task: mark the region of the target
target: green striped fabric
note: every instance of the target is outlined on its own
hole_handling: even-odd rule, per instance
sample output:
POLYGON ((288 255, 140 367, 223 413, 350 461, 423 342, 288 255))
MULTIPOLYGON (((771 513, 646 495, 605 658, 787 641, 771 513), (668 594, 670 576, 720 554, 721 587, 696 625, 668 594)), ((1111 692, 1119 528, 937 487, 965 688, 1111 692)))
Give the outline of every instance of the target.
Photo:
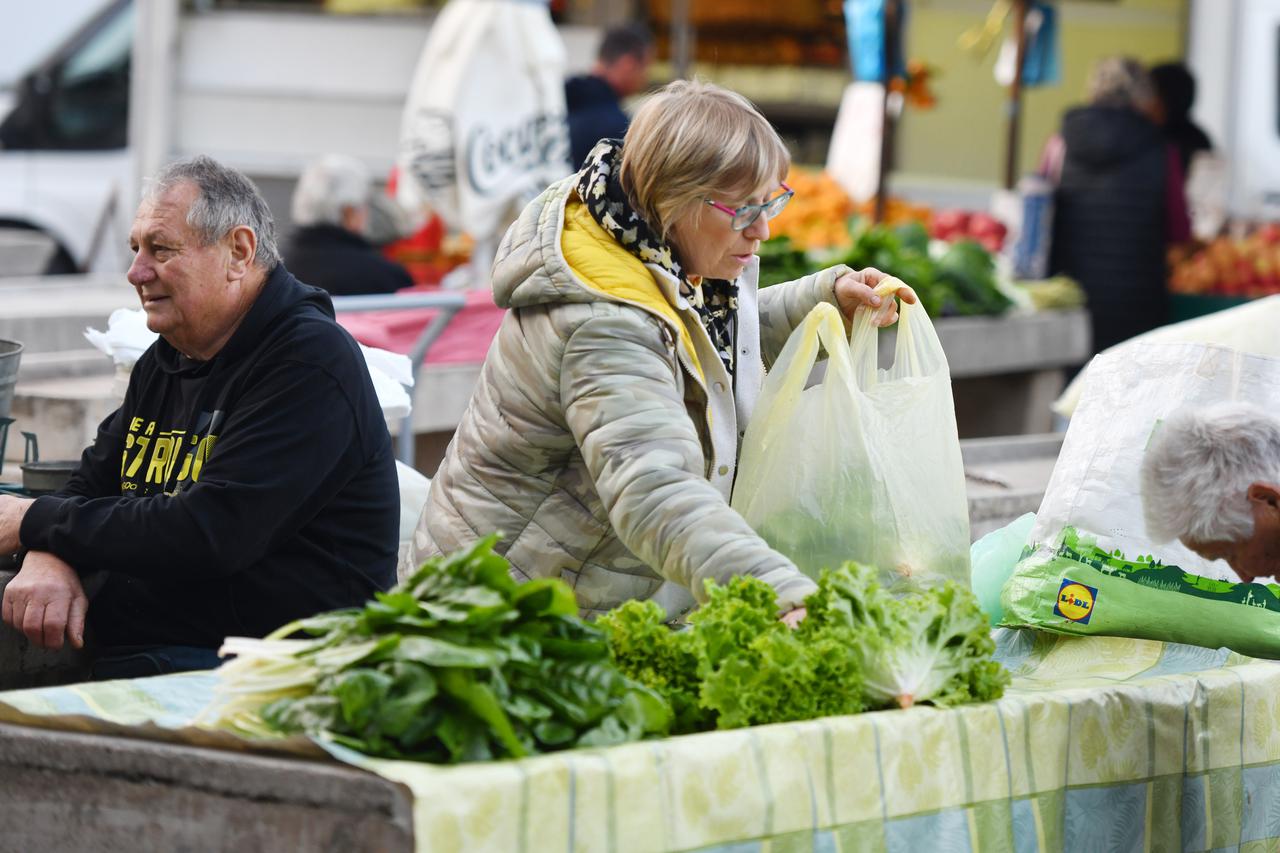
MULTIPOLYGON (((833 851, 1059 851, 1280 850, 1280 666, 1218 650, 1119 638, 1058 636, 1023 630, 1000 630, 998 655, 1015 675, 1013 689, 998 703, 947 710, 920 708, 704 734, 506 762, 442 767, 369 759, 326 744, 337 758, 406 784, 414 795, 415 832, 421 849, 482 851, 833 851)), ((171 739, 230 746, 230 736, 193 729, 189 723, 211 696, 217 674, 194 674, 0 693, 0 720, 89 731, 140 731, 171 739)), ((237 748, 266 748, 241 741, 237 748)))

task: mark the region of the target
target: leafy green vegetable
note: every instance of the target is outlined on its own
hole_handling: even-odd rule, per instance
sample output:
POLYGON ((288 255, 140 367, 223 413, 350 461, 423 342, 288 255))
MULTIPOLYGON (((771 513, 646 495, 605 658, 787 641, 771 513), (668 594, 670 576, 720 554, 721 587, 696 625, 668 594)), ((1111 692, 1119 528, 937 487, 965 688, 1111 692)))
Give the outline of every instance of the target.
POLYGON ((333 612, 285 626, 266 640, 229 639, 224 650, 240 656, 223 667, 222 697, 214 711, 214 722, 253 735, 300 732, 332 740, 374 756, 450 762, 521 756, 560 748, 614 744, 667 733, 673 714, 660 694, 623 676, 612 663, 604 632, 580 620, 572 591, 559 580, 537 580, 521 585, 510 579, 508 562, 493 552, 494 536, 467 550, 428 561, 406 581, 359 609, 333 612), (312 640, 279 639, 299 631, 315 636, 312 640))
POLYGON ((858 269, 873 267, 903 280, 915 290, 928 314, 933 317, 959 315, 1000 314, 1013 304, 997 287, 994 258, 975 241, 964 241, 954 244, 936 262, 930 255, 928 234, 920 223, 910 223, 894 229, 878 226, 868 227, 859 234, 849 252, 833 261, 858 269))
POLYGON ((819 631, 838 625, 857 637, 851 649, 859 663, 865 682, 864 697, 869 708, 906 707, 926 701, 940 706, 998 699, 1009 682, 1008 673, 990 657, 995 649, 988 622, 972 593, 951 581, 896 597, 880 586, 875 569, 856 563, 846 563, 840 570, 823 572, 818 591, 807 600, 808 616, 800 629, 819 631))
POLYGON ((997 288, 994 257, 976 242, 969 240, 954 243, 939 260, 936 281, 949 289, 949 303, 956 314, 1000 314, 1011 306, 1013 302, 997 288))
POLYGON ((715 727, 715 714, 700 705, 701 680, 698 674, 698 641, 692 630, 673 630, 664 623, 665 613, 659 605, 651 601, 630 601, 602 616, 595 622, 607 635, 613 660, 624 674, 658 692, 670 703, 674 716, 671 732, 679 734, 705 730, 715 727))
POLYGON ((994 649, 986 619, 970 592, 952 583, 896 597, 878 585, 875 569, 849 562, 836 571, 823 571, 817 591, 807 599, 808 616, 794 632, 778 620, 773 589, 756 579, 738 576, 725 586, 708 585, 709 601, 692 615, 687 630, 672 631, 662 624, 662 610, 652 603, 630 602, 598 621, 607 632, 615 661, 624 673, 664 695, 676 711, 674 733, 807 719, 924 702, 947 705, 998 698, 1009 681, 1008 674, 990 657, 994 649))

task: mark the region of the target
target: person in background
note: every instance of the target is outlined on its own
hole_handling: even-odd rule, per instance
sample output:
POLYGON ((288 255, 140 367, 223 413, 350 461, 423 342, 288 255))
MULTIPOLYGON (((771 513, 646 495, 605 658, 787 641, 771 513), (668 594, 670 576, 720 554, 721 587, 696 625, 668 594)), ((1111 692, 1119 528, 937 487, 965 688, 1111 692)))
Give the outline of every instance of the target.
POLYGON ((648 30, 641 25, 628 25, 607 30, 599 49, 596 63, 589 74, 571 78, 565 82, 565 91, 572 161, 575 169, 579 168, 597 142, 605 138, 620 139, 625 135, 629 120, 621 105, 621 100, 641 92, 647 83, 649 69, 654 57, 653 39, 648 30))
POLYGON ((134 366, 122 406, 105 419, 65 489, 34 500, 0 495, 0 554, 26 549, 20 571, 4 590, 0 616, 36 646, 83 645, 86 619, 94 631, 94 679, 130 678, 218 666, 218 648, 228 635, 261 636, 289 622, 332 609, 357 606, 395 582, 399 513, 397 476, 391 442, 363 354, 337 322, 327 293, 297 280, 279 260, 270 210, 249 178, 204 156, 168 165, 149 183, 128 238, 134 257, 127 276, 158 339, 134 366), (90 601, 80 580, 92 574, 105 579, 90 601))
MULTIPOLYGON (((500 244, 492 275, 495 303, 509 309, 486 358, 474 394, 435 478, 404 568, 470 544, 496 530, 514 578, 561 577, 571 585, 583 616, 596 616, 629 600, 654 600, 675 620, 706 599, 705 581, 749 575, 774 587, 780 611, 794 625, 815 583, 756 534, 729 504, 740 443, 765 376, 793 330, 822 301, 851 317, 860 306, 875 309, 881 326, 897 320, 896 297, 874 293, 885 274, 839 265, 758 291, 759 245, 769 238, 769 221, 789 202, 789 152, 767 120, 742 96, 711 84, 678 80, 648 98, 638 110, 623 142, 605 140, 596 145, 580 173, 555 183, 529 204, 500 244)), ((915 303, 909 287, 896 294, 915 303)))
POLYGON ((408 272, 398 264, 382 256, 366 237, 370 217, 371 185, 369 172, 360 161, 346 155, 327 155, 307 164, 292 196, 292 218, 297 229, 282 253, 289 268, 300 280, 340 296, 388 293, 412 286, 413 282, 408 272))
POLYGON ((1190 112, 1195 100, 1196 80, 1184 64, 1175 61, 1154 66, 1150 73, 1159 97, 1161 122, 1166 140, 1176 149, 1184 177, 1189 174, 1192 158, 1197 151, 1212 151, 1212 143, 1205 131, 1192 120, 1190 112))
POLYGON ((1200 408, 1183 408, 1160 423, 1145 453, 1141 469, 1143 506, 1147 531, 1157 543, 1175 539, 1207 560, 1224 559, 1245 583, 1280 573, 1280 421, 1251 404, 1222 403, 1200 408))
POLYGON ((1116 57, 1100 61, 1089 82, 1089 104, 1066 112, 1058 138, 1050 143, 1042 170, 1056 181, 1054 227, 1050 263, 1051 273, 1068 275, 1080 282, 1089 301, 1094 353, 1164 324, 1167 319, 1166 248, 1189 239, 1190 227, 1178 157, 1153 119, 1159 109, 1155 89, 1145 68, 1132 58, 1116 57))

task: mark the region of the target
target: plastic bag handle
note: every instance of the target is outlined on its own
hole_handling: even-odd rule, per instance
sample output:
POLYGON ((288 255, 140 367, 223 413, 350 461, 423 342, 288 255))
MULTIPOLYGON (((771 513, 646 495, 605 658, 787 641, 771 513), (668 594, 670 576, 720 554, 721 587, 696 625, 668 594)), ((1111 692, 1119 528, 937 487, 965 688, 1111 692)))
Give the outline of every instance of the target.
MULTIPOLYGON (((947 369, 946 357, 928 314, 919 303, 913 304, 900 300, 897 338, 891 378, 932 376, 940 368, 947 369)), ((880 382, 877 344, 879 329, 872 320, 880 310, 860 305, 855 313, 850 334, 850 354, 859 386, 866 389, 880 382)), ((897 290, 907 285, 896 277, 886 277, 873 291, 883 298, 896 299, 897 290)))
MULTIPOLYGON (((805 390, 818 357, 820 344, 828 353, 828 373, 825 382, 838 381, 847 385, 855 380, 842 316, 834 305, 823 302, 814 307, 788 339, 766 379, 766 395, 771 387, 776 389, 771 408, 781 411, 793 411, 805 390)), ((767 456, 770 448, 785 444, 789 424, 786 418, 761 418, 758 414, 748 430, 760 429, 759 439, 750 446, 744 448, 740 466, 753 467, 760 464, 748 458, 760 455, 767 456)))
POLYGON ((828 357, 828 371, 837 376, 852 377, 853 363, 850 358, 850 349, 840 312, 833 304, 823 302, 817 305, 806 317, 799 328, 799 347, 787 364, 783 387, 785 393, 796 392, 803 390, 818 359, 819 345, 826 350, 828 357))

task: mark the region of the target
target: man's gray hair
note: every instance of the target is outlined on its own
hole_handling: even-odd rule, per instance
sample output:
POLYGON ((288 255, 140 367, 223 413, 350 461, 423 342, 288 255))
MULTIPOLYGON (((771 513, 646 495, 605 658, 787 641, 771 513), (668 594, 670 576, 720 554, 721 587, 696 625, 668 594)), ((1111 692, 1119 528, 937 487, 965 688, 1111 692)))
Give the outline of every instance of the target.
POLYGON ((1247 492, 1252 483, 1263 482, 1280 486, 1280 421, 1253 405, 1242 403, 1220 403, 1204 407, 1179 409, 1158 425, 1144 455, 1141 472, 1142 499, 1147 531, 1158 543, 1176 539, 1198 543, 1245 541, 1253 535, 1254 520, 1247 492))
POLYGON ((342 225, 344 207, 362 207, 368 203, 370 191, 370 175, 368 169, 357 159, 344 155, 330 154, 308 163, 297 184, 292 199, 292 218, 295 224, 301 226, 324 225, 342 225))
POLYGON ((186 222, 197 232, 206 246, 223 238, 234 229, 241 226, 249 227, 256 236, 255 264, 270 273, 281 261, 276 238, 274 220, 267 204, 253 182, 242 173, 207 156, 199 155, 171 163, 162 168, 148 183, 144 197, 152 199, 182 183, 192 183, 198 190, 198 197, 191 203, 186 222))

